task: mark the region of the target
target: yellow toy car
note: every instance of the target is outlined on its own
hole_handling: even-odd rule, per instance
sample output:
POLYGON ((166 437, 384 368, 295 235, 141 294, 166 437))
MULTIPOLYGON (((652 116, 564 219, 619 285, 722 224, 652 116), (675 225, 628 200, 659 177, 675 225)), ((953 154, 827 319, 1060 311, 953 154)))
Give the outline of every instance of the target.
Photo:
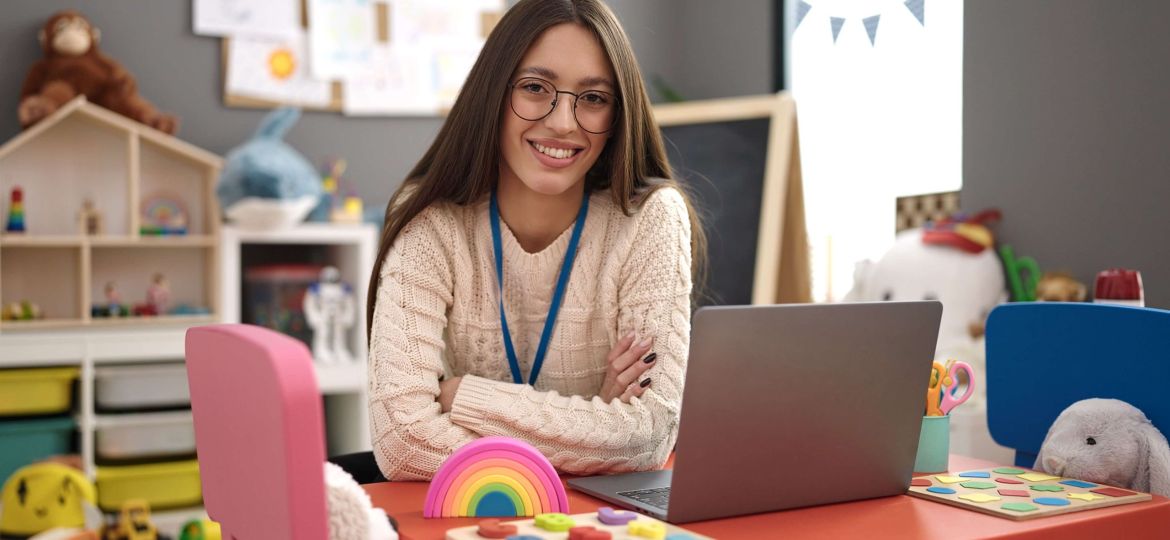
POLYGON ((149 503, 142 499, 133 499, 125 501, 122 505, 116 522, 112 525, 105 528, 102 535, 103 540, 160 540, 160 536, 151 520, 149 503))

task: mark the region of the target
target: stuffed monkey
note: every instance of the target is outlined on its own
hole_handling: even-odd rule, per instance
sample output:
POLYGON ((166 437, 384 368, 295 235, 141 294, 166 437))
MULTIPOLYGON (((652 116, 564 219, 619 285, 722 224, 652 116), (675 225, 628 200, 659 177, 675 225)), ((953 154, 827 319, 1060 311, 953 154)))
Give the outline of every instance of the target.
POLYGON ((38 35, 45 56, 31 67, 22 87, 18 115, 22 127, 27 128, 56 111, 59 107, 79 95, 85 95, 89 101, 166 133, 173 134, 179 126, 174 116, 158 112, 151 104, 138 95, 135 79, 121 65, 98 50, 100 31, 78 12, 66 10, 53 14, 38 35))

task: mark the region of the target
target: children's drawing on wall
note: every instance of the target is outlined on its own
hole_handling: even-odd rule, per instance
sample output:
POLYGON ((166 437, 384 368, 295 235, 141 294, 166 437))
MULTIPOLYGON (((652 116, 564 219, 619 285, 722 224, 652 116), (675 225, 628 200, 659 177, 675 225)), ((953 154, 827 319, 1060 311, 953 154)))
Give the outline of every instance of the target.
POLYGON ((320 80, 343 79, 368 71, 373 55, 373 50, 376 40, 376 22, 374 6, 372 0, 308 0, 310 69, 313 77, 320 80))
POLYGON ((308 53, 304 31, 299 30, 287 37, 239 36, 230 39, 226 80, 226 89, 229 93, 257 99, 307 106, 324 107, 329 104, 331 96, 330 81, 314 79, 310 76, 308 53))
POLYGON ((194 32, 199 35, 222 36, 229 36, 245 34, 279 37, 286 36, 300 29, 301 11, 301 2, 285 0, 194 0, 192 4, 194 27, 194 32))

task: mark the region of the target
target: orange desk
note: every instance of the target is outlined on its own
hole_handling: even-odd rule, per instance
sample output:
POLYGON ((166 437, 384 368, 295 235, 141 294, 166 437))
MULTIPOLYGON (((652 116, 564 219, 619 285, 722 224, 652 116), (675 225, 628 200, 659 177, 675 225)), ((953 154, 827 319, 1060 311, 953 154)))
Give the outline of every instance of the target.
MULTIPOLYGON (((1152 501, 1026 521, 1016 522, 903 495, 890 497, 687 524, 687 529, 720 539, 815 538, 857 538, 940 539, 953 540, 983 538, 1086 540, 1170 539, 1170 499, 1156 496, 1152 501)), ((478 518, 440 519, 423 519, 422 513, 428 482, 388 482, 363 486, 376 506, 384 509, 398 521, 402 538, 410 540, 441 540, 448 529, 477 524, 478 518)), ((591 512, 608 503, 567 489, 572 514, 591 512)), ((951 455, 950 470, 957 471, 997 466, 991 462, 951 455)))

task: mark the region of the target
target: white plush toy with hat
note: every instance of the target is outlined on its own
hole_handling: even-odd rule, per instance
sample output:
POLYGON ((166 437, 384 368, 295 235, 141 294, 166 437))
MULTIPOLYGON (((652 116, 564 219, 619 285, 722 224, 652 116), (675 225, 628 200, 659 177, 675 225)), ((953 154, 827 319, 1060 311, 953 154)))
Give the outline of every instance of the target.
POLYGON ((1165 437, 1139 409, 1121 400, 1093 398, 1076 402, 1062 412, 1051 427, 1043 443, 1034 467, 1051 474, 1135 490, 1170 497, 1170 448, 1165 437))
POLYGON ((1010 459, 1011 452, 993 442, 986 424, 985 344, 983 333, 987 316, 994 307, 1007 300, 1003 267, 994 247, 993 237, 987 223, 1000 219, 999 211, 991 210, 969 217, 961 216, 920 229, 905 230, 898 235, 893 246, 877 261, 864 261, 856 266, 854 288, 845 296, 845 301, 897 301, 938 300, 944 305, 934 358, 940 362, 952 359, 965 362, 972 366, 975 378, 975 392, 964 406, 956 408, 950 419, 952 430, 951 449, 956 452, 995 461, 1010 459))
MULTIPOLYGON (((993 246, 993 237, 986 223, 1000 219, 999 211, 989 210, 968 218, 960 217, 920 229, 905 230, 898 235, 893 246, 877 262, 865 261, 857 264, 854 287, 844 298, 848 301, 899 301, 938 300, 944 305, 935 357, 941 361, 948 359, 965 361, 975 367, 976 377, 982 377, 984 361, 983 329, 987 316, 994 307, 1007 299, 1003 267, 993 246)), ((977 381, 976 389, 986 388, 981 381, 977 381)), ((982 401, 981 396, 973 396, 976 402, 982 401)))

